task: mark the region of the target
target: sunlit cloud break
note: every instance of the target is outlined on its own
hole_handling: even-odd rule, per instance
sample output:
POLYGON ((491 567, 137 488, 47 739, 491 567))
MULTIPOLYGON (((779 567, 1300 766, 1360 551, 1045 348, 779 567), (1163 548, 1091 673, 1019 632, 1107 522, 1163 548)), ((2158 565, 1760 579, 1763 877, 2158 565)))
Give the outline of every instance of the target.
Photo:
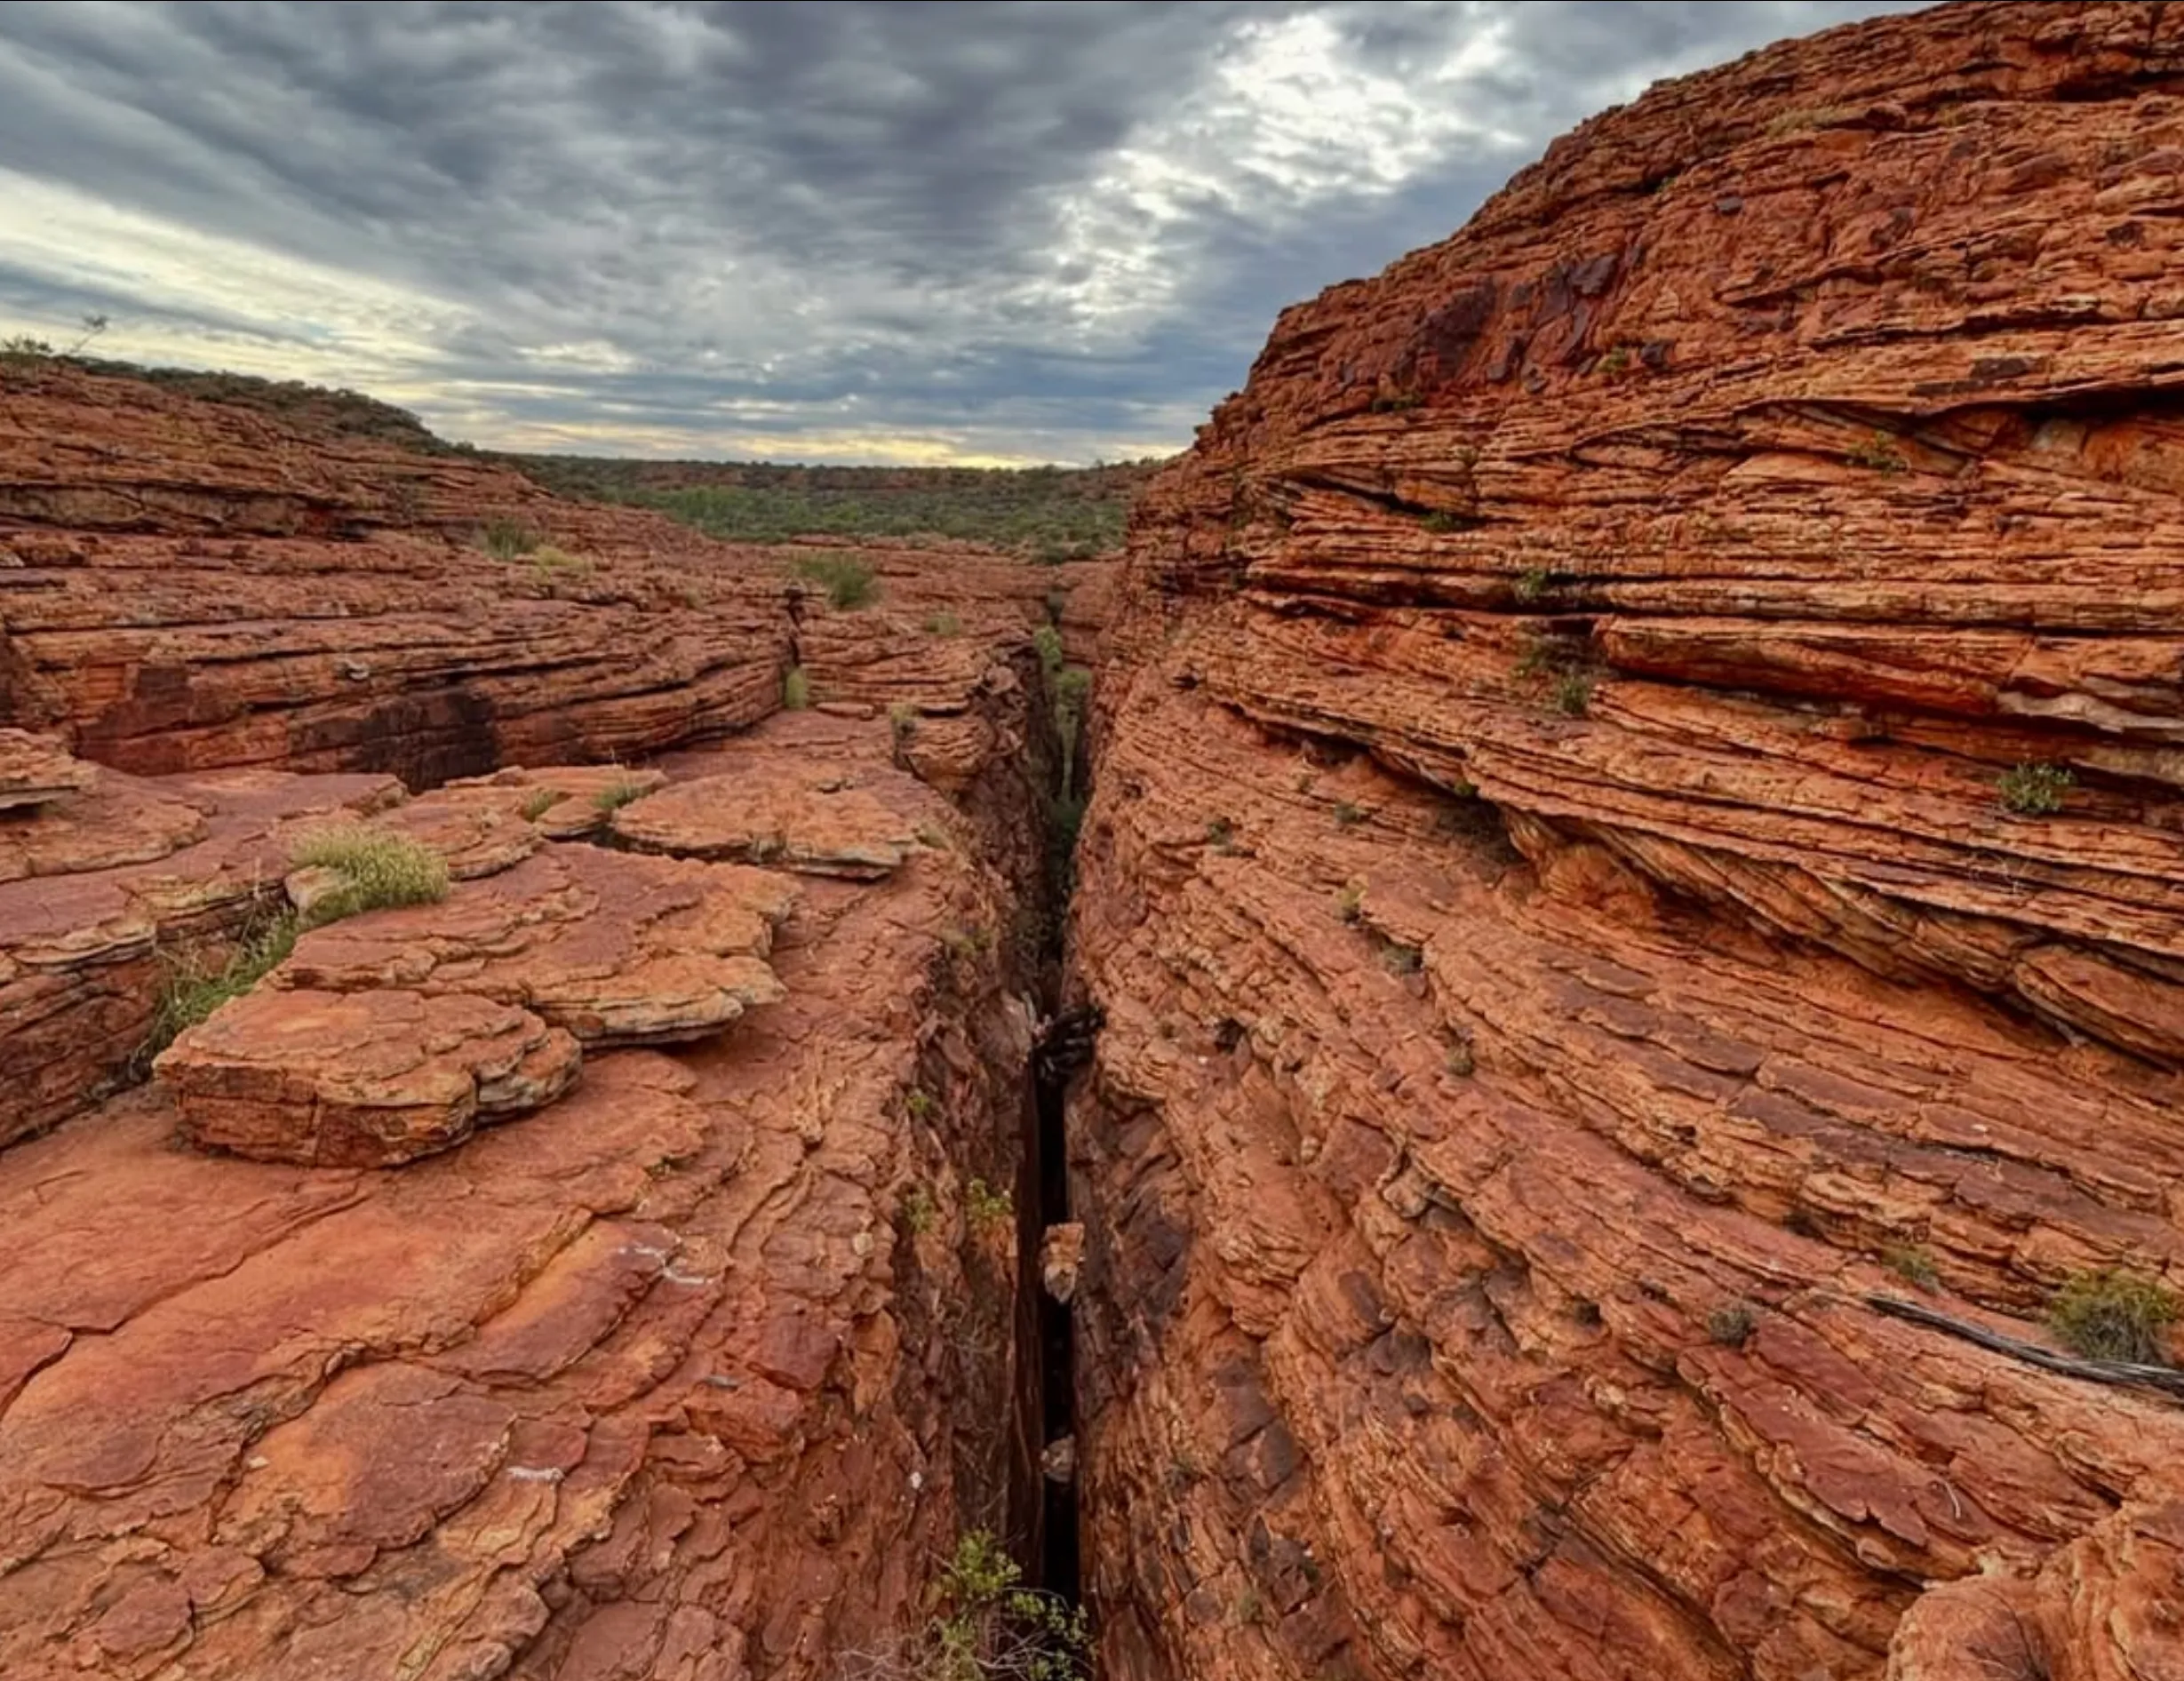
POLYGON ((101 355, 355 386, 414 410, 444 434, 490 446, 623 454, 925 464, 1109 460, 1171 451, 1244 372, 1279 307, 1444 236, 1560 131, 1658 79, 1899 4, 15 4, 0 8, 0 331, 64 340, 86 313, 110 317, 101 355))

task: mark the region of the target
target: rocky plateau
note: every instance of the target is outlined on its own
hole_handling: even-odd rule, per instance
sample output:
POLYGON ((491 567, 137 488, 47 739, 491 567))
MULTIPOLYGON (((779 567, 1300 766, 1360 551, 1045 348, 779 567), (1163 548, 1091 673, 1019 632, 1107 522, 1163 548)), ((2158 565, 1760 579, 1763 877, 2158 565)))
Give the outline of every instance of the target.
POLYGON ((305 433, 277 418, 62 364, 0 370, 0 1674, 12 1681, 969 1681, 889 1666, 965 1534, 988 1532, 1088 1611, 1103 1681, 2184 1681, 2184 11, 2108 3, 1950 4, 1839 28, 1655 88, 1561 139, 1448 240, 1283 313, 1255 368, 1138 504, 1123 561, 1043 567, 960 543, 852 545, 877 599, 836 602, 810 564, 843 546, 721 544, 650 512, 558 499, 496 461, 305 433), (430 891, 362 909, 330 835, 422 861, 430 891), (179 1020, 177 987, 248 971, 225 1003, 179 1020))

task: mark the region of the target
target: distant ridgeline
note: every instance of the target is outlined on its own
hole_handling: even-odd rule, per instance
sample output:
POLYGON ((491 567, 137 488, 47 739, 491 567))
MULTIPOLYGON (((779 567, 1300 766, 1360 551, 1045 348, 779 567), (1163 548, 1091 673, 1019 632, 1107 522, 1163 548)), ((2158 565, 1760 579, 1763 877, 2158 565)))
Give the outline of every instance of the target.
POLYGON ((1080 469, 1048 466, 1022 469, 857 467, 642 460, 488 451, 440 439, 414 414, 357 392, 219 371, 148 367, 80 355, 64 359, 93 373, 144 381, 199 399, 260 410, 315 435, 365 439, 424 453, 472 455, 506 465, 561 497, 650 507, 721 539, 763 543, 815 535, 847 538, 938 537, 992 545, 1047 564, 1119 551, 1129 508, 1139 491, 1164 463, 1157 458, 1080 469))
POLYGON ((945 537, 1015 549, 1042 563, 1088 558, 1120 549, 1129 506, 1163 462, 1154 459, 1079 469, 1049 466, 1019 469, 802 466, 748 463, 660 462, 566 456, 501 455, 494 458, 560 495, 651 507, 722 539, 772 543, 813 533, 843 537, 945 537))

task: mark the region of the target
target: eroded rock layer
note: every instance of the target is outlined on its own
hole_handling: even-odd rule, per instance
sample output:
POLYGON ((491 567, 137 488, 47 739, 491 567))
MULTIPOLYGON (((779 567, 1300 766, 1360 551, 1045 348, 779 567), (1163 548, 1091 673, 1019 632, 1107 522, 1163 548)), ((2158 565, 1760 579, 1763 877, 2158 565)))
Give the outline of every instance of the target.
MULTIPOLYGON (((442 904, 367 912, 304 936, 289 962, 167 1052, 160 1080, 0 1159, 0 1674, 263 1681, 327 1676, 828 1678, 921 1626, 927 1576, 968 1528, 1008 1534, 1011 1426, 1014 1225, 967 1209, 967 1186, 1013 1187, 1031 1015, 1003 929, 1024 911, 1008 882, 960 844, 913 845, 883 879, 802 877, 558 843, 456 887, 442 904), (698 999, 712 1036, 675 1053, 601 1048, 659 1028, 615 1013, 636 992, 660 1010, 698 999), (176 1125, 211 1143, 315 1163, 291 1167, 182 1148, 176 1125)), ((961 823, 941 797, 890 765, 887 723, 826 722, 870 798, 905 830, 945 838, 961 823)), ((789 717, 739 747, 799 752, 816 727, 789 717)))
POLYGON ((1659 89, 1561 141, 1448 242, 1286 313, 1251 375, 1136 521, 1072 925, 1080 984, 1107 1016, 1095 1070, 1072 1100, 1081 1465, 1090 1580, 1109 1677, 2014 1678, 2184 1674, 2177 1575, 2184 1413, 2174 1392, 2042 1365, 2056 1290, 2096 1268, 2184 1286, 2184 13, 2120 4, 1952 6, 1837 31, 1659 89))

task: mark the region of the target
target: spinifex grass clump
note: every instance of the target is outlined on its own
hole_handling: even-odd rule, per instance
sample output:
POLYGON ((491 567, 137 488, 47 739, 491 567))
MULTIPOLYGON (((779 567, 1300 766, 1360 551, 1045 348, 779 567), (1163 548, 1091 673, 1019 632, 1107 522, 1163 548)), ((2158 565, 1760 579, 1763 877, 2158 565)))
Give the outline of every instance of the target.
POLYGON ((2051 1305, 2047 1322, 2056 1336, 2073 1350, 2087 1358, 2152 1365, 2169 1363, 2167 1332, 2183 1307, 2175 1293, 2156 1280, 2109 1268, 2072 1275, 2051 1305))
POLYGON ((821 586, 832 606, 849 611, 867 606, 880 595, 879 585, 871 564, 851 554, 830 554, 808 557, 798 562, 796 570, 801 576, 821 586))
POLYGON ((301 837, 291 849, 291 862, 297 868, 325 868, 339 878, 339 884, 313 904, 306 922, 315 927, 371 910, 434 902, 446 896, 450 880, 446 862, 440 855, 410 837, 364 824, 343 824, 314 831, 301 837))

